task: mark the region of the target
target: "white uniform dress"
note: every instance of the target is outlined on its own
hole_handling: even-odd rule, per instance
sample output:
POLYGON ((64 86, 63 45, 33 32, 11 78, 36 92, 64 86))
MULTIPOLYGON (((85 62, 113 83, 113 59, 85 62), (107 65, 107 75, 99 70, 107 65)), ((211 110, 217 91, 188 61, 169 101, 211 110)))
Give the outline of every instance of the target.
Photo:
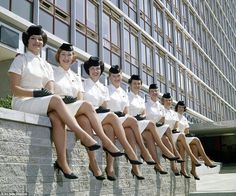
MULTIPOLYGON (((44 60, 38 55, 34 55, 32 52, 28 51, 25 54, 19 55, 15 58, 10 67, 8 72, 15 73, 21 76, 20 85, 22 87, 30 90, 34 90, 44 88, 46 84, 50 81, 54 81, 53 70, 50 64, 44 60)), ((13 96, 12 103, 12 109, 25 112, 42 115, 47 116, 48 106, 52 96, 36 97, 38 98, 32 97, 21 97, 13 96)))
MULTIPOLYGON (((113 112, 119 111, 122 112, 124 111, 125 107, 129 107, 129 101, 127 93, 121 88, 122 87, 117 88, 113 85, 112 84, 108 85, 109 94, 110 98, 108 102, 108 108, 113 112)), ((123 116, 125 117, 119 117, 120 122, 122 123, 127 119, 128 115, 123 116)))
MULTIPOLYGON (((154 123, 158 122, 161 118, 165 116, 164 113, 165 108, 164 110, 164 108, 158 101, 154 102, 153 100, 149 99, 146 104, 146 118, 149 120, 153 121, 154 123)), ((160 137, 162 137, 168 128, 170 126, 167 124, 165 124, 159 127, 156 127, 156 128, 158 132, 160 137)))
MULTIPOLYGON (((135 95, 134 93, 130 91, 128 94, 129 102, 129 113, 131 116, 135 116, 139 114, 143 113, 144 110, 145 112, 145 103, 144 99, 140 96, 139 95, 135 95)), ((142 121, 138 121, 138 123, 141 133, 145 130, 150 121, 148 120, 140 120, 142 121)))
MULTIPOLYGON (((108 101, 109 99, 109 95, 108 88, 103 85, 100 81, 95 82, 89 78, 83 82, 84 89, 85 91, 84 96, 84 100, 86 100, 90 102, 94 107, 96 109, 103 104, 104 101, 108 101)), ((106 113, 98 113, 98 117, 100 121, 100 122, 110 113, 108 112, 106 113)))
MULTIPOLYGON (((75 74, 72 70, 65 70, 60 66, 54 68, 55 88, 55 94, 57 94, 63 97, 66 96, 78 97, 77 96, 79 92, 84 92, 84 91, 82 83, 80 76, 75 74)), ((67 104, 66 105, 72 115, 74 116, 77 112, 84 101, 83 100, 79 100, 73 103, 67 104)))
MULTIPOLYGON (((178 113, 178 117, 179 121, 178 128, 179 131, 184 133, 185 129, 189 128, 189 124, 187 118, 184 116, 178 113)), ((192 142, 195 137, 186 137, 186 142, 189 144, 192 142)))
MULTIPOLYGON (((179 121, 178 116, 178 114, 174 111, 172 109, 168 109, 164 108, 165 122, 166 125, 167 123, 172 131, 174 128, 175 123, 179 121)), ((180 134, 181 133, 175 133, 173 134, 172 135, 174 144, 175 143, 176 143, 178 138, 180 134)))

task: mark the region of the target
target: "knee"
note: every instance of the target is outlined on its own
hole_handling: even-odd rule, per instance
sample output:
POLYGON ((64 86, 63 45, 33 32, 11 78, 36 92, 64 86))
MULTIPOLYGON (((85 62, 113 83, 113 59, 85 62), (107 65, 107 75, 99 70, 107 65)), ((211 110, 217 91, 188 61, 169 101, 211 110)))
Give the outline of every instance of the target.
POLYGON ((149 141, 151 137, 151 133, 148 131, 143 131, 143 133, 141 134, 143 138, 144 139, 148 141, 148 139, 149 141))
POLYGON ((57 106, 63 104, 64 103, 59 95, 53 95, 50 102, 57 106))
POLYGON ((116 114, 115 114, 111 112, 106 116, 112 120, 119 121, 119 119, 116 114))
POLYGON ((81 124, 88 124, 89 123, 89 119, 84 115, 78 115, 80 116, 76 117, 77 121, 81 124))

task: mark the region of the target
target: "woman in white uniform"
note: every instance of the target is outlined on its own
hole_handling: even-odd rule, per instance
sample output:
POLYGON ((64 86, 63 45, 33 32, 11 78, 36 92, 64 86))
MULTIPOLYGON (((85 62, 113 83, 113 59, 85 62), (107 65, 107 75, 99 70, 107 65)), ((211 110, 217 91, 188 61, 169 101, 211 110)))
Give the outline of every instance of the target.
MULTIPOLYGON (((180 101, 176 104, 175 109, 176 113, 177 111, 178 117, 178 131, 185 134, 186 140, 187 143, 189 144, 192 151, 195 156, 195 157, 199 157, 199 154, 204 161, 206 166, 212 168, 216 167, 206 154, 204 149, 199 138, 195 137, 191 134, 189 132, 189 125, 188 121, 184 115, 184 114, 186 110, 186 106, 184 102, 185 101, 180 101)), ((192 168, 190 173, 194 176, 195 180, 200 180, 200 179, 196 173, 196 167, 194 163, 192 161, 192 168)), ((185 157, 185 150, 182 144, 180 143, 178 147, 179 149, 179 151, 182 157, 185 157)), ((186 164, 184 163, 183 163, 181 165, 181 171, 186 171, 185 166, 186 168, 186 164)))
MULTIPOLYGON (((165 122, 164 109, 163 105, 160 104, 158 100, 159 91, 157 85, 152 83, 149 87, 149 94, 150 98, 146 103, 146 115, 147 119, 152 121, 156 124, 156 128, 163 142, 168 149, 176 155, 174 156, 181 157, 178 151, 177 150, 172 138, 172 132, 168 124, 164 124, 165 122)), ((156 148, 154 144, 150 142, 149 142, 148 146, 150 151, 155 158, 154 160, 159 163, 158 158, 156 152, 156 148)), ((175 165, 171 166, 176 176, 178 172, 174 169, 173 168, 177 168, 176 167, 175 165)), ((181 158, 176 161, 179 163, 184 162, 181 158)), ((156 171, 160 168, 156 167, 156 171)), ((175 164, 173 161, 172 163, 175 164)))
POLYGON ((54 165, 56 169, 61 170, 66 178, 73 179, 78 178, 71 170, 66 159, 66 141, 65 130, 58 130, 55 128, 58 124, 63 123, 67 125, 72 131, 76 133, 87 148, 94 151, 100 147, 95 140, 88 135, 78 124, 75 118, 70 114, 61 97, 53 95, 54 89, 54 82, 53 71, 50 65, 40 57, 40 51, 47 41, 47 34, 43 31, 41 26, 37 26, 31 25, 22 35, 22 40, 27 50, 25 54, 17 56, 12 63, 9 70, 10 84, 13 95, 12 104, 12 109, 46 116, 48 115, 52 121, 53 130, 53 139, 56 147, 57 155, 57 159, 54 165))
MULTIPOLYGON (((138 160, 137 156, 128 142, 125 135, 125 132, 119 119, 113 112, 108 112, 110 111, 107 107, 107 103, 109 99, 109 94, 108 90, 99 80, 100 76, 103 72, 104 68, 104 62, 100 61, 98 57, 90 57, 89 60, 84 63, 84 68, 86 72, 90 77, 83 82, 85 91, 84 95, 84 99, 91 102, 94 107, 95 107, 104 130, 108 137, 113 141, 115 140, 112 138, 115 135, 125 150, 126 156, 129 160, 131 164, 138 165, 143 163, 138 160)), ((108 159, 107 158, 109 169, 108 166, 105 170, 109 179, 115 176, 111 175, 111 171, 112 173, 111 163, 108 162, 112 158, 108 159)), ((109 158, 109 152, 107 156, 109 158)))
MULTIPOLYGON (((72 115, 74 115, 81 127, 92 137, 93 135, 93 130, 98 136, 101 140, 104 148, 109 149, 113 156, 119 156, 123 155, 106 135, 103 130, 102 126, 97 117, 97 115, 93 107, 89 102, 82 100, 84 91, 82 83, 80 76, 74 73, 70 68, 71 64, 73 64, 77 58, 73 51, 73 47, 71 44, 63 43, 58 50, 55 57, 60 66, 54 68, 55 88, 55 93, 61 96, 66 101, 66 105, 72 115)), ((98 166, 96 159, 96 154, 92 151, 88 151, 89 159, 90 160, 89 167, 96 179, 100 180, 104 180, 106 178, 102 174, 101 170, 98 166)))
MULTIPOLYGON (((152 140, 159 146, 162 152, 163 157, 173 161, 179 159, 179 157, 175 157, 173 153, 164 145, 161 139, 157 130, 156 131, 156 126, 152 121, 148 120, 146 120, 146 113, 145 102, 143 98, 139 95, 139 91, 141 90, 142 82, 139 76, 140 75, 132 75, 128 82, 130 86, 130 92, 128 93, 129 103, 129 113, 130 115, 135 117, 138 121, 138 122, 142 137, 143 137, 147 144, 152 140)), ((160 173, 166 173, 162 168, 160 164, 157 163, 155 171, 159 171, 157 172, 163 171, 160 173)), ((156 161, 154 156, 153 159, 156 161)))
MULTIPOLYGON (((153 160, 149 152, 145 146, 141 135, 141 130, 140 132, 139 127, 136 119, 128 114, 128 112, 129 102, 127 93, 120 87, 122 79, 122 71, 121 71, 119 66, 117 65, 113 65, 109 70, 109 78, 111 83, 108 86, 109 94, 110 98, 107 104, 109 109, 116 114, 117 114, 125 130, 126 136, 127 139, 134 150, 136 153, 137 149, 137 146, 140 150, 141 154, 141 158, 146 161, 146 163, 150 165, 154 165, 157 164, 153 160)), ((132 169, 133 169, 134 173, 138 173, 136 166, 134 164, 132 169)))
MULTIPOLYGON (((173 140, 175 144, 177 147, 181 145, 183 146, 186 152, 190 157, 192 161, 195 166, 201 166, 201 165, 198 160, 194 155, 191 150, 190 147, 186 141, 186 138, 184 134, 179 131, 178 130, 178 125, 179 121, 177 113, 173 110, 171 109, 172 103, 172 99, 170 93, 166 93, 164 94, 163 95, 161 101, 165 109, 164 108, 165 120, 165 124, 168 124, 173 134, 173 140)), ((189 178, 189 177, 186 173, 186 171, 181 170, 180 172, 182 176, 183 174, 185 178, 189 178)), ((184 159, 184 157, 181 158, 184 159)))

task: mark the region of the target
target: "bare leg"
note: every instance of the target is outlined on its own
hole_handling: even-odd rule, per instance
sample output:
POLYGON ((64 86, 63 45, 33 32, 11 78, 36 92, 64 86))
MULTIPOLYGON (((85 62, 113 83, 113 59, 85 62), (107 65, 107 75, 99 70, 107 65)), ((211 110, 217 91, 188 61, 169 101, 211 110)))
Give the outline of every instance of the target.
MULTIPOLYGON (((91 151, 87 150, 88 155, 89 159, 89 167, 92 169, 94 176, 98 176, 102 175, 102 173, 97 163, 96 156, 96 155, 95 151, 91 151)), ((92 137, 93 137, 93 131, 91 126, 90 121, 87 117, 88 116, 83 115, 79 115, 78 117, 77 115, 77 120, 81 127, 92 137)))
POLYGON ((186 152, 190 157, 192 161, 195 165, 200 163, 198 161, 197 159, 192 152, 189 145, 187 143, 185 137, 183 133, 181 133, 178 137, 177 141, 181 142, 181 143, 185 149, 186 152))
POLYGON ((108 124, 109 125, 112 127, 117 138, 123 147, 128 156, 131 160, 136 160, 138 159, 137 156, 130 145, 129 144, 125 135, 125 133, 124 129, 121 124, 118 117, 115 114, 111 113, 106 116, 106 117, 102 122, 102 124, 103 126, 108 124))
MULTIPOLYGON (((181 158, 184 160, 185 160, 185 149, 181 142, 177 141, 177 144, 181 158)), ((182 174, 187 175, 186 168, 186 162, 182 162, 181 165, 181 172, 182 174)))
POLYGON ((190 148, 192 145, 195 145, 198 151, 198 152, 204 161, 207 166, 211 166, 212 164, 212 162, 206 154, 204 149, 202 145, 200 140, 198 138, 194 137, 194 138, 190 144, 190 148))
POLYGON ((152 135, 152 136, 154 139, 154 140, 156 143, 160 148, 163 154, 164 154, 168 157, 174 157, 173 153, 170 152, 166 146, 165 146, 160 138, 160 137, 157 132, 156 129, 156 127, 154 123, 150 122, 146 128, 143 132, 142 135, 145 131, 149 131, 152 135))
POLYGON ((117 152, 119 151, 117 147, 112 143, 106 135, 103 130, 102 124, 100 123, 96 113, 92 105, 86 101, 85 100, 79 109, 76 115, 76 116, 79 115, 83 114, 84 115, 88 118, 92 128, 97 135, 101 140, 104 147, 108 149, 112 152, 117 152))
MULTIPOLYGON (((145 146, 142 138, 141 133, 138 126, 137 121, 136 119, 132 117, 128 117, 122 124, 125 130, 128 141, 131 136, 127 136, 127 129, 129 132, 132 131, 132 136, 135 140, 136 143, 140 149, 142 155, 145 161, 153 161, 151 156, 149 152, 145 146)), ((129 142, 131 145, 130 141, 129 142)))
MULTIPOLYGON (((196 180, 196 178, 199 179, 199 178, 196 172, 196 167, 194 162, 192 160, 192 166, 191 173, 195 178, 196 180)), ((195 145, 191 145, 193 146, 190 146, 193 153, 197 158, 199 156, 197 147, 195 145)))
MULTIPOLYGON (((126 128, 125 131, 126 136, 128 141, 132 148, 133 148, 134 152, 136 152, 137 143, 136 142, 135 136, 132 129, 128 128, 126 128)), ((142 176, 142 174, 138 166, 136 165, 132 165, 132 169, 135 174, 139 176, 142 176)))
POLYGON ((67 142, 66 144, 67 136, 67 134, 65 129, 65 125, 61 120, 57 114, 56 112, 49 112, 48 115, 51 121, 52 127, 52 135, 53 141, 55 145, 57 154, 57 161, 60 166, 65 173, 70 174, 71 172, 71 168, 70 170, 69 166, 67 162, 66 153, 67 142))
POLYGON ((63 122, 75 133, 86 146, 90 146, 96 144, 96 141, 87 134, 78 124, 75 118, 69 114, 69 112, 64 103, 60 97, 56 95, 53 95, 51 99, 49 104, 48 111, 49 112, 55 111, 63 122))
MULTIPOLYGON (((106 171, 107 175, 112 176, 114 176, 114 159, 111 155, 107 153, 106 156, 106 160, 107 164, 106 171)), ((112 126, 107 124, 108 125, 104 125, 103 128, 105 133, 112 142, 115 143, 115 134, 113 130, 112 126)))
POLYGON ((158 158, 156 148, 155 142, 153 138, 151 133, 147 131, 145 133, 144 131, 142 135, 147 147, 147 148, 149 151, 153 159, 156 163, 155 167, 159 170, 157 171, 164 171, 164 170, 161 165, 160 160, 158 158))

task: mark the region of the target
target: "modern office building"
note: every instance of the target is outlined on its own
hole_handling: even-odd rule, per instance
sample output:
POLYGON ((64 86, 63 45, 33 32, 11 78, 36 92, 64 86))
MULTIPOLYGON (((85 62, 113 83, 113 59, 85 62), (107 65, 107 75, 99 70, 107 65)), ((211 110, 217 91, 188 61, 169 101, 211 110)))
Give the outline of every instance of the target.
MULTIPOLYGON (((7 70, 16 53, 21 53, 25 51, 20 35, 33 23, 42 25, 49 37, 48 43, 42 52, 42 56, 52 64, 56 64, 54 58, 54 54, 58 46, 63 42, 69 42, 73 44, 79 56, 79 60, 74 66, 76 71, 81 72, 82 76, 86 77, 85 73, 81 67, 81 63, 91 55, 99 56, 106 64, 107 68, 113 64, 120 64, 124 73, 124 88, 128 88, 126 82, 130 74, 140 74, 144 83, 143 95, 146 94, 148 85, 154 82, 158 84, 161 93, 170 92, 175 101, 183 100, 187 103, 188 109, 187 117, 190 122, 195 123, 227 121, 233 122, 236 118, 236 7, 236 1, 231 0, 102 0, 0 0, 0 70, 1 81, 0 86, 1 90, 0 95, 3 96, 9 93, 7 77, 7 70)), ((107 83, 107 74, 104 73, 103 82, 107 83)))

